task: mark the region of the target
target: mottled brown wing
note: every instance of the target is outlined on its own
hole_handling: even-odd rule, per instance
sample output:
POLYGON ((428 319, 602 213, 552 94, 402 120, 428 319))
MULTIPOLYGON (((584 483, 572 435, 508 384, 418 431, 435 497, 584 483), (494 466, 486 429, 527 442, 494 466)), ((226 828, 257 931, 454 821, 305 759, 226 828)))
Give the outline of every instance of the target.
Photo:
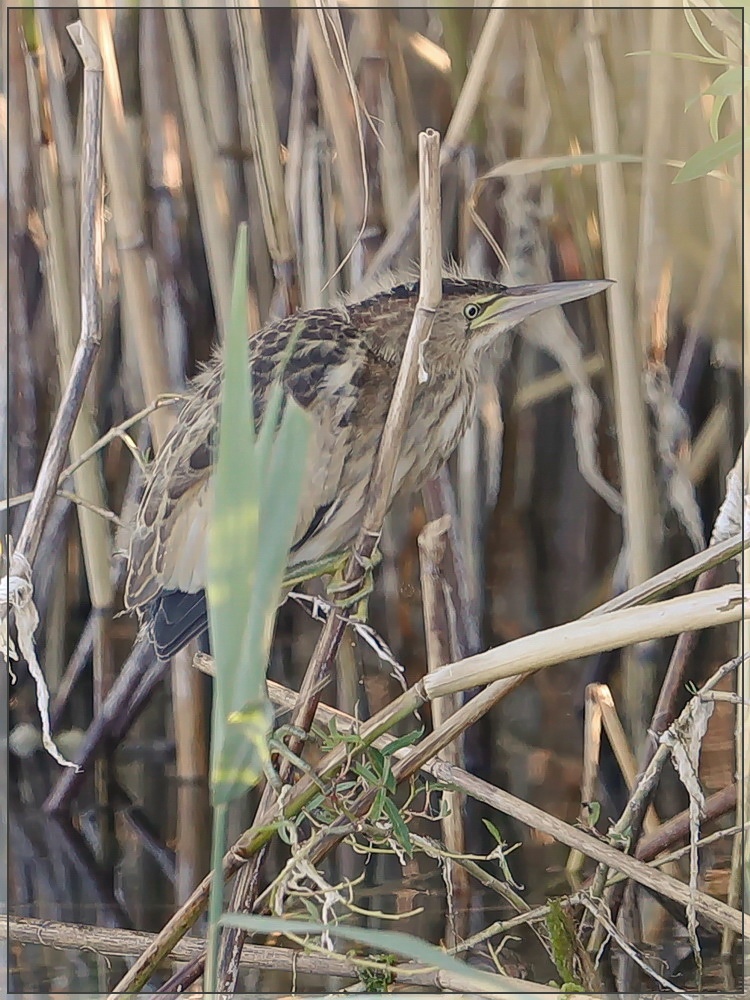
POLYGON ((191 397, 182 409, 174 426, 148 472, 147 484, 136 518, 130 542, 129 568, 124 597, 125 606, 130 609, 140 608, 152 601, 164 587, 194 592, 189 576, 175 571, 175 564, 182 553, 182 562, 193 561, 195 570, 200 571, 195 552, 205 539, 199 536, 206 526, 208 491, 211 469, 211 441, 218 413, 218 401, 210 401, 203 393, 191 397))
MULTIPOLYGON (((218 421, 222 365, 216 359, 192 384, 189 398, 150 470, 148 483, 137 515, 130 546, 130 565, 125 594, 126 608, 144 608, 163 592, 198 593, 206 586, 205 542, 210 510, 210 482, 212 467, 212 444, 218 421)), ((290 334, 297 329, 299 315, 266 327, 250 340, 250 350, 256 423, 262 419, 268 392, 285 361, 282 379, 285 389, 310 416, 312 424, 308 462, 293 550, 300 552, 322 528, 325 514, 336 500, 346 456, 351 414, 365 358, 344 313, 337 314, 334 323, 329 311, 308 313, 292 354, 286 358, 290 334)))

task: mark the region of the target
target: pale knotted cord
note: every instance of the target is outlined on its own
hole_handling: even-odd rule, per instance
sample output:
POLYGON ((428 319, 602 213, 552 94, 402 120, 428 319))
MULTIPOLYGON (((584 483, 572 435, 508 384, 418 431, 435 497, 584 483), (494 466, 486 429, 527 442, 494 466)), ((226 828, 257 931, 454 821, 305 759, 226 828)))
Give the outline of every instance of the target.
POLYGON ((52 739, 49 711, 49 692, 37 658, 33 638, 40 618, 33 600, 33 586, 31 580, 31 567, 27 559, 21 554, 16 554, 9 560, 10 571, 0 579, 0 651, 6 660, 12 683, 17 681, 11 665, 11 660, 18 660, 18 652, 24 657, 35 683, 37 704, 42 726, 42 744, 47 751, 60 765, 78 770, 79 766, 63 757, 52 739), (18 651, 9 635, 8 620, 11 609, 16 623, 18 642, 18 651))
POLYGON ((709 546, 717 544, 727 539, 740 531, 746 539, 750 534, 750 495, 744 492, 740 470, 735 466, 728 474, 726 479, 727 491, 716 518, 710 540, 709 546))

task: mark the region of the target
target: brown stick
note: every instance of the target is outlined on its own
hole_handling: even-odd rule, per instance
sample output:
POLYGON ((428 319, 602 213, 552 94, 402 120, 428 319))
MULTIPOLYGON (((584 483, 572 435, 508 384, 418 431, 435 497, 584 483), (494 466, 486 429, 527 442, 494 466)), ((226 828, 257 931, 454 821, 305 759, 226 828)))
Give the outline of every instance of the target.
MULTIPOLYGON (((639 860, 650 861, 677 842, 688 837, 690 820, 688 809, 683 811, 666 821, 651 835, 643 838, 636 849, 635 855, 639 860)), ((704 807, 704 823, 722 816, 730 812, 735 808, 737 800, 737 785, 733 783, 707 797, 704 807)))

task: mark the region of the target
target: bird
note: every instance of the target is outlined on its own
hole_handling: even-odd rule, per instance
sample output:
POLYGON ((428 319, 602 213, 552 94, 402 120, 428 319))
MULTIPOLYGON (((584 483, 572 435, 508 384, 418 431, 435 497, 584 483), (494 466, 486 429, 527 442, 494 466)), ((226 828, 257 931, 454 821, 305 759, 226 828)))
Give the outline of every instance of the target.
MULTIPOLYGON (((247 337, 255 426, 260 426, 271 387, 280 379, 284 397, 293 399, 311 418, 311 434, 295 531, 287 562, 287 578, 343 554, 356 537, 367 499, 369 481, 419 294, 419 282, 402 280, 367 295, 271 321, 247 337)), ((124 602, 126 610, 136 612, 160 659, 166 659, 208 630, 206 541, 211 508, 211 485, 220 408, 223 362, 220 348, 189 385, 179 416, 147 471, 145 486, 132 527, 124 602)), ((450 457, 472 418, 482 365, 490 347, 526 319, 540 311, 594 295, 612 284, 606 278, 509 287, 496 281, 450 273, 442 278, 442 294, 422 356, 427 379, 418 385, 401 445, 391 496, 418 491, 450 457)))

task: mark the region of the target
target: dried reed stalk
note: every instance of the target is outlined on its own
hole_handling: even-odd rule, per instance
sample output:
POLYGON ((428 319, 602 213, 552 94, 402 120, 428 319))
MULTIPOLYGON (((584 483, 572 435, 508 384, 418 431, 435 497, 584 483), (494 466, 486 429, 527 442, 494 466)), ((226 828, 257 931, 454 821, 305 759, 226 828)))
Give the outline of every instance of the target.
POLYGON ((625 609, 569 623, 526 636, 453 664, 448 664, 425 679, 425 691, 430 699, 452 692, 535 671, 541 667, 563 662, 606 650, 679 633, 689 629, 699 629, 728 624, 741 620, 745 609, 745 601, 739 585, 728 585, 697 594, 686 595, 654 604, 625 609))
MULTIPOLYGON (((605 273, 616 281, 609 294, 611 348, 615 390, 615 404, 624 508, 625 540, 629 586, 641 583, 653 574, 659 562, 656 528, 657 503, 645 406, 642 389, 641 354, 637 344, 629 301, 632 271, 626 239, 628 230, 620 165, 610 158, 619 151, 613 88, 605 64, 600 38, 600 24, 592 8, 586 8, 584 15, 587 34, 585 48, 589 80, 589 95, 595 152, 606 156, 596 167, 605 273)), ((640 738, 647 725, 652 678, 644 676, 644 665, 631 653, 624 668, 624 712, 633 738, 640 738)))
POLYGON ((271 75, 265 48, 260 7, 256 4, 241 10, 236 8, 228 10, 229 28, 241 106, 247 116, 246 127, 252 143, 254 166, 266 240, 280 287, 284 314, 292 312, 299 304, 294 250, 286 202, 280 155, 281 146, 271 88, 271 75))
MULTIPOLYGON (((104 64, 104 98, 103 151, 105 170, 109 186, 109 198, 121 270, 122 290, 125 308, 126 334, 135 345, 140 375, 147 404, 168 391, 170 387, 149 274, 152 259, 144 237, 143 207, 136 184, 138 173, 134 160, 134 153, 126 129, 120 80, 108 10, 102 0, 98 0, 97 7, 81 9, 81 20, 98 43, 104 64)), ((149 416, 155 445, 159 445, 172 425, 173 416, 164 409, 157 409, 149 416)))
POLYGON ((219 169, 211 144, 206 141, 208 129, 203 110, 203 106, 184 10, 165 8, 164 12, 174 64, 195 183, 202 234, 205 245, 218 328, 222 339, 227 328, 229 305, 231 301, 231 278, 232 270, 230 248, 233 244, 234 236, 229 227, 228 205, 220 200, 219 169))
MULTIPOLYGON (((78 212, 75 200, 70 204, 69 182, 65 179, 74 161, 69 115, 65 99, 60 56, 55 37, 49 25, 43 33, 50 47, 27 57, 32 126, 39 146, 38 157, 47 233, 45 264, 50 283, 50 297, 55 331, 60 384, 64 385, 69 377, 80 326, 80 307, 76 299, 79 284, 78 235, 71 227, 77 227, 78 212), (58 137, 63 138, 60 147, 56 143, 58 137)), ((86 571, 92 604, 101 611, 112 606, 113 595, 109 575, 111 541, 108 524, 89 509, 79 505, 78 513, 86 571)), ((78 469, 75 478, 75 488, 79 497, 98 508, 106 508, 105 492, 100 470, 94 462, 78 469)), ((69 448, 74 461, 97 439, 90 407, 85 400, 72 432, 69 448)), ((87 205, 82 204, 82 210, 102 211, 102 194, 91 189, 92 177, 88 175, 85 196, 93 200, 87 205)), ((101 294, 101 263, 99 259, 97 296, 101 294)), ((92 258, 84 263, 90 267, 96 263, 92 258)), ((82 215, 80 226, 89 225, 82 215)))

